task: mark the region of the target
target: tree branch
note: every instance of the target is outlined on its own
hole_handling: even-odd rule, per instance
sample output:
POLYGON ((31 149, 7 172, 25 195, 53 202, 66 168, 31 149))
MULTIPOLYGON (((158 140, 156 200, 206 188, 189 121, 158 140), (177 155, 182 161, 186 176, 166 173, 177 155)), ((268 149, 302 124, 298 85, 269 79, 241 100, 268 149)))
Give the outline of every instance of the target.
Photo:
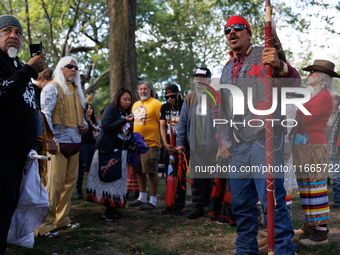
MULTIPOLYGON (((52 21, 52 17, 49 16, 51 15, 49 15, 47 10, 46 7, 44 0, 41 0, 42 6, 44 10, 45 14, 49 24, 48 24, 49 26, 50 44, 51 45, 56 56, 59 57, 58 54, 58 52, 54 43, 53 42, 53 34, 52 21)), ((41 34, 43 34, 42 31, 41 34)))
POLYGON ((27 32, 28 36, 29 44, 33 44, 32 43, 30 28, 29 13, 28 3, 27 0, 25 0, 25 12, 26 20, 27 32))
POLYGON ((102 79, 108 74, 110 73, 110 69, 107 69, 107 70, 102 73, 102 74, 98 76, 92 84, 89 84, 89 87, 83 92, 88 93, 90 92, 88 91, 92 90, 90 89, 97 85, 98 82, 102 79))
POLYGON ((100 49, 103 48, 99 45, 98 47, 94 46, 84 46, 72 47, 70 48, 68 53, 73 53, 84 52, 88 52, 94 50, 100 49))

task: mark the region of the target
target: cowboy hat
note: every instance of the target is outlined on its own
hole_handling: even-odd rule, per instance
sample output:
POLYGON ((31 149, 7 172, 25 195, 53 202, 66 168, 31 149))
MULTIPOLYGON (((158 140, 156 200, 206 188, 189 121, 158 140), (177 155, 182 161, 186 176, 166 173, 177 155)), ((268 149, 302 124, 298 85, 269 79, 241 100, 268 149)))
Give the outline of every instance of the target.
POLYGON ((314 61, 313 65, 308 66, 304 68, 302 68, 302 70, 307 71, 313 71, 322 72, 334 77, 340 78, 340 75, 335 72, 334 73, 335 64, 332 62, 325 60, 314 60, 314 61))

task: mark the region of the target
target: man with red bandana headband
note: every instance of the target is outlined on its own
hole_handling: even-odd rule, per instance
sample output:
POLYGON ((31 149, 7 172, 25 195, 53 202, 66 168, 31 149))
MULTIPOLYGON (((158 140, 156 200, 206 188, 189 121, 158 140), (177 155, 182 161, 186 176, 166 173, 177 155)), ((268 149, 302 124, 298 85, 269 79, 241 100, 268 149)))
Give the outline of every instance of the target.
MULTIPOLYGON (((245 173, 240 170, 246 167, 266 166, 265 125, 258 125, 259 122, 265 123, 266 116, 253 114, 245 102, 245 110, 243 115, 233 115, 229 102, 230 92, 226 89, 221 89, 220 92, 224 108, 220 110, 221 118, 230 120, 237 124, 231 126, 225 125, 218 127, 221 154, 226 158, 231 157, 230 166, 237 171, 230 173, 231 204, 233 213, 237 218, 237 230, 238 236, 236 242, 236 254, 259 254, 257 239, 258 229, 258 211, 256 204, 260 195, 262 209, 265 214, 265 223, 267 217, 266 176, 265 172, 249 172, 245 173), (255 118, 257 123, 252 122, 255 118), (242 123, 251 123, 251 125, 242 123)), ((273 77, 281 79, 274 79, 274 86, 280 88, 284 86, 299 86, 300 82, 298 72, 287 63, 279 59, 276 48, 253 47, 250 41, 252 37, 252 31, 248 22, 242 17, 236 15, 229 18, 225 28, 226 41, 231 49, 229 53, 231 58, 224 68, 220 80, 220 84, 233 84, 243 91, 244 98, 248 99, 248 87, 252 88, 252 100, 254 108, 265 104, 265 86, 264 82, 265 72, 264 65, 270 65, 273 70, 273 77)), ((275 214, 275 254, 294 254, 295 249, 294 244, 289 240, 295 235, 285 205, 285 191, 283 183, 283 173, 278 173, 275 177, 275 197, 276 201, 275 214)), ((283 135, 285 131, 281 124, 281 120, 274 124, 274 166, 284 165, 283 150, 283 135)), ((273 119, 282 120, 280 105, 279 101, 277 109, 273 114, 273 119)))

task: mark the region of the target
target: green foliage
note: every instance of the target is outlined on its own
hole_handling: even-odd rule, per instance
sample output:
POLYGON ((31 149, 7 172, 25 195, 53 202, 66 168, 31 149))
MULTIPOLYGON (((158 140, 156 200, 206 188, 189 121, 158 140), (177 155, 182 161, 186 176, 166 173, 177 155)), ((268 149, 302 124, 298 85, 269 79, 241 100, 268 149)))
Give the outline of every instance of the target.
MULTIPOLYGON (((168 83, 175 83, 181 85, 184 94, 189 90, 190 80, 195 69, 200 66, 206 66, 215 74, 221 69, 228 59, 228 48, 223 30, 228 18, 235 14, 243 16, 248 20, 251 25, 253 33, 252 43, 258 45, 264 45, 264 0, 144 0, 138 1, 136 23, 136 42, 138 69, 139 78, 148 80, 154 85, 155 89, 161 91, 168 83)), ((103 99, 108 97, 109 93, 107 88, 109 84, 108 15, 107 0, 69 0, 65 1, 57 0, 48 1, 44 0, 28 0, 28 12, 26 13, 25 0, 5 0, 0 3, 0 12, 12 14, 18 17, 24 27, 24 41, 19 55, 24 62, 29 59, 29 43, 36 43, 43 42, 48 55, 47 60, 48 67, 54 67, 61 56, 72 55, 79 59, 83 85, 86 84, 87 92, 90 87, 97 91, 97 98, 103 99)), ((278 24, 277 32, 289 30, 293 33, 308 33, 312 18, 327 22, 323 29, 331 35, 339 35, 334 26, 335 18, 334 11, 340 12, 340 2, 325 0, 312 1, 304 0, 295 0, 293 4, 283 0, 273 2, 275 6, 274 16, 278 24), (318 12, 310 12, 311 7, 317 7, 321 9, 330 10, 329 15, 322 15, 318 12)), ((299 68, 314 58, 307 46, 305 52, 298 55, 293 55, 295 45, 289 45, 284 48, 288 60, 299 68)), ((301 41, 301 44, 309 45, 316 44, 311 39, 301 41)), ((319 48, 327 47, 328 36, 319 48)), ((99 103, 98 108, 102 107, 105 103, 99 103)))
MULTIPOLYGON (((175 83, 180 85, 183 91, 188 92, 190 84, 190 79, 195 69, 200 66, 206 66, 213 71, 217 67, 222 67, 229 58, 227 53, 228 49, 223 29, 229 17, 236 14, 245 17, 251 25, 253 34, 252 43, 258 45, 264 45, 264 1, 246 0, 182 1, 175 0, 167 1, 163 0, 157 1, 149 0, 140 2, 137 13, 137 43, 138 67, 140 78, 149 80, 157 89, 161 89, 170 83, 175 83)), ((291 7, 287 6, 283 0, 275 4, 275 14, 280 20, 280 28, 288 28, 300 32, 308 30, 311 22, 298 13, 294 13, 291 7)), ((295 2, 301 3, 302 7, 308 4, 302 0, 295 2)), ((292 52, 288 50, 287 56, 292 58, 292 52)))
MULTIPOLYGON (((192 4, 186 2, 184 4, 177 1, 158 1, 152 4, 150 0, 148 5, 152 7, 152 11, 148 12, 145 16, 138 15, 137 20, 138 27, 141 27, 137 34, 137 42, 138 68, 141 78, 147 79, 153 83, 164 84, 159 87, 163 87, 168 83, 176 83, 181 85, 184 90, 189 89, 189 80, 197 66, 205 65, 208 60, 216 57, 218 52, 213 49, 221 41, 213 34, 220 30, 214 17, 211 13, 211 6, 209 2, 201 1, 196 1, 192 4)), ((146 13, 143 5, 140 5, 140 11, 144 14, 146 13)))
POLYGON ((101 87, 97 90, 95 90, 95 97, 94 101, 90 102, 93 106, 95 113, 97 113, 100 119, 100 113, 102 109, 110 103, 110 87, 108 86, 104 86, 106 87, 101 87))
POLYGON ((108 65, 106 61, 108 51, 107 49, 104 58, 102 49, 106 47, 108 41, 106 10, 106 1, 102 0, 71 0, 67 1, 55 0, 51 1, 41 0, 27 0, 28 4, 28 12, 26 13, 24 0, 16 1, 1 1, 0 8, 1 13, 8 13, 17 16, 23 26, 24 34, 22 49, 19 54, 21 60, 25 62, 30 58, 29 49, 29 44, 43 42, 45 51, 47 54, 47 67, 54 67, 61 57, 71 54, 78 59, 80 66, 80 72, 84 78, 83 83, 94 79, 107 69, 108 65), (92 77, 88 77, 87 70, 91 64, 96 65, 92 77))

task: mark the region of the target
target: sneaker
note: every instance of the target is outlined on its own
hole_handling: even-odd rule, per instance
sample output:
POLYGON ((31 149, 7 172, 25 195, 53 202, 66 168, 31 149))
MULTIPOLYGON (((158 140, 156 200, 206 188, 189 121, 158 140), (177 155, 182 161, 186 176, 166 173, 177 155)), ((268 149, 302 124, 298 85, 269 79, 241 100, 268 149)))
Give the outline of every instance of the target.
POLYGON ((117 222, 117 216, 111 212, 109 211, 105 211, 104 215, 103 213, 103 218, 108 222, 117 222))
POLYGON ((140 206, 140 210, 152 210, 156 209, 156 206, 155 206, 148 202, 149 203, 144 203, 141 205, 140 206))
POLYGON ((137 199, 137 200, 134 201, 128 204, 129 207, 135 207, 139 206, 143 204, 147 204, 143 202, 137 199))
POLYGON ((123 217, 122 213, 115 207, 106 207, 105 212, 112 214, 113 215, 117 217, 115 218, 118 218, 123 217))
POLYGON ((64 226, 64 228, 69 229, 76 229, 80 227, 80 223, 72 222, 68 223, 68 224, 64 226))
POLYGON ((43 235, 42 236, 42 237, 51 238, 56 238, 61 236, 61 234, 58 230, 54 229, 55 230, 52 230, 48 232, 43 235))
POLYGON ((336 208, 340 208, 340 201, 334 201, 334 203, 333 207, 336 208))
POLYGON ((187 218, 190 219, 196 219, 200 217, 204 216, 204 209, 199 209, 195 208, 194 210, 187 214, 187 218))

